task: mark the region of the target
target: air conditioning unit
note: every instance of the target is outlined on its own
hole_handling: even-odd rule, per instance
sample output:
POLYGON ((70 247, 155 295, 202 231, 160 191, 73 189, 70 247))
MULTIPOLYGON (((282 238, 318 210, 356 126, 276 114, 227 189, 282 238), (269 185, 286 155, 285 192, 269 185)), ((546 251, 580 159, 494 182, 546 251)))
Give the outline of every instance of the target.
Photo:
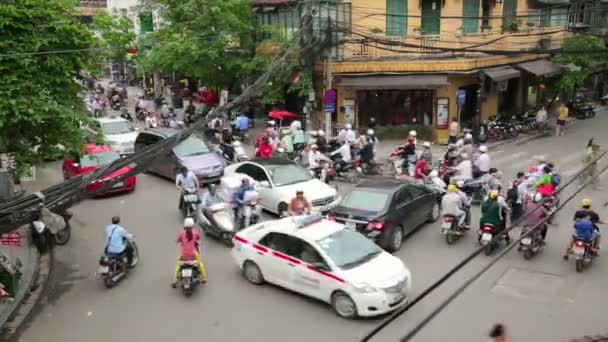
POLYGON ((506 91, 508 87, 508 81, 507 80, 503 81, 497 82, 496 87, 497 91, 502 92, 506 91))

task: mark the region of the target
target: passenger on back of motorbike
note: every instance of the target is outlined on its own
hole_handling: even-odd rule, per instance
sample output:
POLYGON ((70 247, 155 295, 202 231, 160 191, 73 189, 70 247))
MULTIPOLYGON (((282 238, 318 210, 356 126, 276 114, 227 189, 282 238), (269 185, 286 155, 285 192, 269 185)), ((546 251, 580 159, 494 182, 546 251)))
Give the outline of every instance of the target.
POLYGON ((126 253, 128 265, 132 267, 133 259, 133 250, 131 246, 128 242, 133 239, 133 235, 129 233, 126 229, 119 225, 120 221, 120 217, 115 215, 112 219, 112 223, 106 227, 106 232, 105 236, 106 246, 104 252, 107 257, 115 257, 117 258, 126 253))
POLYGON ((189 217, 184 220, 184 228, 180 233, 176 241, 181 246, 180 256, 178 257, 174 272, 172 285, 173 289, 177 287, 177 281, 181 266, 182 261, 196 260, 200 275, 203 283, 207 282, 207 275, 205 267, 201 260, 199 252, 199 246, 200 234, 197 230, 193 229, 195 223, 192 218, 189 217))
MULTIPOLYGON (((591 203, 592 205, 591 199, 587 198, 583 198, 581 202, 581 209, 576 212, 573 219, 575 221, 586 218, 592 223, 593 227, 597 234, 597 238, 594 244, 594 248, 596 249, 596 253, 599 248, 600 236, 599 232, 600 232, 598 225, 604 223, 596 212, 591 209, 591 203)), ((565 259, 567 256, 572 247, 573 242, 572 240, 566 252, 565 259)))
POLYGON ((541 229, 541 236, 543 241, 545 241, 548 229, 546 221, 542 222, 549 216, 549 214, 545 207, 541 205, 542 197, 539 193, 535 195, 532 201, 527 201, 525 205, 523 217, 525 217, 523 224, 523 228, 521 232, 522 235, 530 229, 541 229))
POLYGON ((455 183, 458 189, 458 193, 462 200, 465 206, 464 205, 464 209, 466 212, 466 222, 467 230, 470 226, 470 218, 471 220, 470 210, 472 203, 472 199, 462 190, 465 185, 463 180, 459 180, 455 183))
POLYGON ((441 198, 441 204, 443 215, 450 215, 455 217, 458 221, 459 227, 465 227, 466 216, 466 208, 468 203, 465 202, 460 194, 458 189, 456 185, 450 184, 447 189, 449 191, 441 198))
POLYGON ((340 155, 340 159, 336 162, 336 171, 338 174, 345 168, 346 164, 350 163, 352 160, 351 143, 350 141, 346 141, 344 142, 343 142, 340 148, 330 153, 330 156, 339 155, 340 155))
POLYGON ((178 209, 182 209, 184 205, 184 195, 186 190, 191 189, 195 189, 198 193, 200 186, 197 178, 193 172, 189 171, 187 167, 181 166, 180 173, 176 176, 176 180, 175 182, 176 186, 180 191, 180 195, 179 200, 178 209))
POLYGON ((314 143, 311 147, 311 151, 308 155, 308 169, 313 172, 314 172, 315 176, 319 178, 323 181, 325 181, 326 174, 324 174, 326 171, 321 163, 321 162, 325 161, 323 162, 331 163, 330 159, 318 150, 318 146, 314 143))
POLYGON ((306 214, 311 214, 312 210, 312 207, 310 203, 304 196, 304 192, 301 190, 296 190, 296 196, 291 200, 288 211, 291 216, 300 216, 306 214))
POLYGON ((569 254, 574 244, 575 240, 581 240, 587 243, 591 244, 591 252, 597 254, 600 247, 599 245, 600 239, 600 234, 598 230, 596 230, 591 220, 591 216, 588 212, 584 217, 577 219, 574 225, 575 232, 569 244, 565 255, 563 256, 564 260, 568 260, 569 254))
POLYGON ((545 166, 543 169, 543 175, 537 181, 534 185, 535 190, 539 193, 544 197, 553 195, 556 187, 553 183, 553 173, 551 167, 545 166))
POLYGON ((245 194, 248 191, 253 191, 254 189, 250 184, 249 178, 245 177, 241 180, 241 186, 235 191, 233 196, 234 196, 233 200, 235 204, 235 218, 238 217, 238 213, 241 208, 242 208, 244 203, 243 202, 245 194))
POLYGON ((432 162, 432 158, 431 143, 427 141, 426 140, 423 144, 423 148, 420 154, 420 158, 418 159, 423 159, 427 161, 430 165, 432 162))

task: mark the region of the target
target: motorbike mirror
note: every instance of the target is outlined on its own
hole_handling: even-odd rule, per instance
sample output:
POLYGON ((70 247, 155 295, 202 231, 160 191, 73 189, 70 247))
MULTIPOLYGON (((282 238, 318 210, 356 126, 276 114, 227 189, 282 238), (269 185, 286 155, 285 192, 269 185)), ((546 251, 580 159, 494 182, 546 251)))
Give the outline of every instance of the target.
POLYGON ((269 188, 271 187, 269 181, 262 181, 258 183, 263 187, 269 188))

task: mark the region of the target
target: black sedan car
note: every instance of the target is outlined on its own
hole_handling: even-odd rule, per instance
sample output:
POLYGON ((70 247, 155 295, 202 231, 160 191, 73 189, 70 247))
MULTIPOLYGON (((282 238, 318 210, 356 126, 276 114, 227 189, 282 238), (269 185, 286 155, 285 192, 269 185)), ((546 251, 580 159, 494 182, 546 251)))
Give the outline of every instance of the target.
POLYGON ((353 191, 346 195, 337 207, 333 209, 332 213, 336 221, 342 222, 348 227, 355 229, 375 242, 387 251, 392 252, 399 250, 405 235, 411 232, 426 222, 434 222, 440 217, 440 204, 441 194, 435 190, 419 185, 391 179, 387 180, 366 181, 356 186, 353 191))

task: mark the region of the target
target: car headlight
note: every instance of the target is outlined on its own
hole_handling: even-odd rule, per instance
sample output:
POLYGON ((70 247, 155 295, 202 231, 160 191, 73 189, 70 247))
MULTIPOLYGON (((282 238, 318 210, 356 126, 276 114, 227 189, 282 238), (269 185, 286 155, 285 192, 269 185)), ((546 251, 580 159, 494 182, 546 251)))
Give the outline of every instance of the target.
POLYGON ((352 284, 355 289, 356 290, 361 293, 371 293, 379 291, 374 287, 366 283, 354 283, 352 284))

